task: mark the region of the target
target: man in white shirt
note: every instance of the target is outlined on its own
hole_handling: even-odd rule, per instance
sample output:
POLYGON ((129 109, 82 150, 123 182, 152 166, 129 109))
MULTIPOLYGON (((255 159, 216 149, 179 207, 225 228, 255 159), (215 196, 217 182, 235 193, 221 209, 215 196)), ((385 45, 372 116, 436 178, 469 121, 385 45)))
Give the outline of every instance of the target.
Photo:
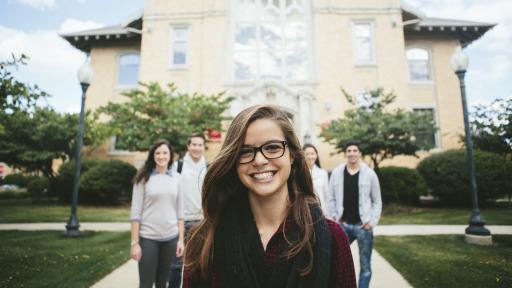
MULTIPOLYGON (((201 199, 201 194, 202 186, 207 166, 204 156, 205 146, 205 138, 203 134, 199 133, 194 133, 189 138, 187 142, 187 152, 184 157, 176 162, 173 166, 174 172, 181 174, 182 187, 184 192, 185 208, 185 236, 191 228, 199 223, 203 218, 201 199)), ((172 271, 169 280, 169 288, 180 287, 181 282, 182 258, 177 258, 172 264, 172 271)))

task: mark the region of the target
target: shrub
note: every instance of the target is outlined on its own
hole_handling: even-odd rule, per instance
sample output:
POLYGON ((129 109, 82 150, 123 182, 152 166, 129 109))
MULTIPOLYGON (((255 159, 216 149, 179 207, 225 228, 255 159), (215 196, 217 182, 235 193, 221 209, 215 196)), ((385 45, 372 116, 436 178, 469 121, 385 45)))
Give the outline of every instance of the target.
MULTIPOLYGON (((58 175, 51 184, 51 195, 57 196, 61 202, 70 203, 72 196, 72 192, 75 170, 75 161, 68 161, 60 166, 58 171, 58 175)), ((85 173, 90 169, 95 166, 101 164, 103 160, 93 160, 87 159, 81 161, 81 176, 85 173)))
POLYGON ((28 182, 32 179, 33 179, 33 176, 27 176, 20 173, 15 173, 17 174, 12 174, 6 175, 2 182, 2 184, 16 185, 16 186, 21 187, 27 187, 28 182))
POLYGON ((384 167, 379 169, 379 179, 381 188, 382 200, 385 205, 389 203, 404 204, 410 204, 414 205, 419 204, 419 196, 427 193, 426 185, 424 180, 420 173, 416 170, 403 167, 384 167))
MULTIPOLYGON (((433 195, 439 197, 442 203, 453 206, 467 206, 471 203, 469 185, 469 176, 465 150, 452 150, 432 155, 422 160, 417 168, 424 178, 433 195)), ((486 201, 494 200, 503 197, 512 190, 512 162, 508 161, 503 157, 497 154, 475 150, 474 154, 477 189, 479 204, 484 205, 486 201)))
POLYGON ((125 162, 117 160, 109 160, 101 162, 101 165, 96 165, 83 174, 81 178, 81 198, 84 203, 99 204, 118 204, 122 198, 127 198, 131 197, 132 185, 131 181, 136 172, 136 168, 125 162))
POLYGON ((41 201, 42 197, 46 195, 50 186, 50 181, 46 178, 40 177, 42 178, 37 178, 30 181, 27 185, 27 191, 30 195, 32 199, 36 202, 41 201))

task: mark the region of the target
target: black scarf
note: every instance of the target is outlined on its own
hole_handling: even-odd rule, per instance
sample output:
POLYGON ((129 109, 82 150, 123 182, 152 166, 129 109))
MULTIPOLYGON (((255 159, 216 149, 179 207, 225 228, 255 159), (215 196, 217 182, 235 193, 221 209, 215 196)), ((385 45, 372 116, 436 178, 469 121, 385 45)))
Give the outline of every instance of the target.
MULTIPOLYGON (((300 269, 304 269, 309 262, 309 254, 305 250, 290 259, 281 256, 289 247, 289 243, 285 240, 280 250, 278 262, 271 267, 266 259, 265 252, 246 196, 243 199, 234 203, 227 207, 215 235, 214 260, 215 277, 221 287, 267 288, 280 287, 328 287, 330 267, 331 247, 331 235, 326 221, 319 207, 315 206, 310 208, 314 223, 315 241, 313 246, 314 262, 312 272, 305 276, 300 276, 300 269)), ((291 224, 285 231, 287 239, 292 243, 300 239, 301 235, 298 227, 292 219, 285 224, 291 224)))

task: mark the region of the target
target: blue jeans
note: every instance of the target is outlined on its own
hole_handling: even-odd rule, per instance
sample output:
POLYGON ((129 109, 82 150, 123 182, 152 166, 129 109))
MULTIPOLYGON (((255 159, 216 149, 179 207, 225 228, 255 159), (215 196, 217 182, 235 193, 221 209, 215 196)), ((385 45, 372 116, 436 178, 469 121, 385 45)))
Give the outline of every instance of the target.
MULTIPOLYGON (((172 258, 171 265, 171 271, 169 275, 168 280, 169 288, 179 288, 181 284, 182 275, 183 257, 176 257, 176 256, 172 258)), ((185 230, 185 237, 186 239, 187 235, 191 228, 198 224, 201 221, 197 220, 189 220, 184 222, 185 230)))
POLYGON ((348 224, 344 223, 340 225, 347 235, 349 239, 349 243, 351 243, 355 240, 357 240, 359 251, 360 266, 359 283, 358 288, 365 288, 369 287, 372 272, 371 271, 371 255, 373 247, 373 230, 362 229, 361 224, 348 224))

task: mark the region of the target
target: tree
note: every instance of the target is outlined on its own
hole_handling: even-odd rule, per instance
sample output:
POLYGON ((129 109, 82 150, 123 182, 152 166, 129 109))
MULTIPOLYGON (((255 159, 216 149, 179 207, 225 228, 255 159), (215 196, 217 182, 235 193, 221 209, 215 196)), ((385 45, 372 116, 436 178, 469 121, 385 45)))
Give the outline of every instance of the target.
MULTIPOLYGON (((40 171, 48 178, 52 178, 56 175, 52 169, 53 159, 59 159, 66 160, 71 159, 75 156, 78 121, 78 114, 61 114, 48 107, 36 107, 31 111, 17 111, 12 113, 7 117, 2 119, 5 128, 4 133, 0 134, 0 158, 4 162, 13 167, 22 168, 27 171, 40 171)), ((110 133, 108 128, 103 124, 99 123, 89 112, 86 117, 84 141, 84 145, 89 145, 93 149, 105 141, 110 133)))
MULTIPOLYGON (((13 55, 12 60, 0 63, 0 160, 11 166, 29 171, 41 171, 46 177, 51 178, 55 176, 52 170, 53 159, 70 159, 75 156, 77 128, 78 124, 78 114, 61 114, 48 107, 37 107, 37 101, 50 95, 39 89, 37 85, 33 86, 18 81, 8 68, 17 68, 21 65, 25 65, 28 58, 24 54, 17 58, 13 55)), ((87 113, 85 125, 84 145, 89 145, 90 151, 104 142, 110 133, 108 127, 98 122, 97 116, 87 113)))
POLYGON ((38 99, 50 96, 45 92, 39 89, 38 85, 32 86, 22 82, 18 81, 12 73, 9 68, 18 69, 20 65, 26 65, 28 57, 23 54, 18 57, 13 54, 12 59, 4 62, 0 62, 0 121, 0 135, 5 128, 3 124, 4 123, 3 118, 7 117, 8 115, 17 111, 24 111, 34 107, 38 99))
MULTIPOLYGON (((473 144, 475 149, 497 153, 503 156, 506 156, 512 154, 512 98, 507 99, 499 99, 495 100, 489 105, 480 105, 474 106, 474 109, 470 115, 471 122, 472 138, 473 144)), ((461 140, 464 144, 464 136, 462 135, 461 140)))
POLYGON ((190 95, 177 92, 177 87, 173 84, 167 85, 167 89, 163 89, 158 83, 153 82, 148 84, 140 83, 142 89, 135 89, 122 94, 129 99, 123 103, 110 103, 105 106, 98 108, 97 112, 101 115, 107 115, 109 119, 108 124, 113 130, 116 136, 116 147, 133 151, 147 151, 152 143, 157 139, 162 138, 167 139, 178 152, 186 151, 186 142, 189 135, 195 132, 204 132, 208 129, 221 130, 221 121, 225 119, 222 115, 229 107, 232 97, 225 97, 224 92, 208 96, 196 93, 190 95))
POLYGON ((344 118, 333 120, 327 126, 323 127, 321 136, 336 147, 337 152, 343 152, 344 144, 350 140, 357 140, 361 142, 361 148, 363 155, 368 155, 371 159, 375 169, 378 170, 379 164, 385 159, 389 159, 399 155, 408 155, 418 157, 416 153, 421 150, 427 150, 433 148, 433 142, 424 140, 426 135, 434 135, 437 129, 432 115, 424 112, 415 112, 396 109, 388 112, 386 108, 393 103, 396 97, 393 92, 385 93, 381 87, 360 95, 359 100, 350 95, 342 88, 342 92, 349 103, 355 107, 344 112, 344 118))

